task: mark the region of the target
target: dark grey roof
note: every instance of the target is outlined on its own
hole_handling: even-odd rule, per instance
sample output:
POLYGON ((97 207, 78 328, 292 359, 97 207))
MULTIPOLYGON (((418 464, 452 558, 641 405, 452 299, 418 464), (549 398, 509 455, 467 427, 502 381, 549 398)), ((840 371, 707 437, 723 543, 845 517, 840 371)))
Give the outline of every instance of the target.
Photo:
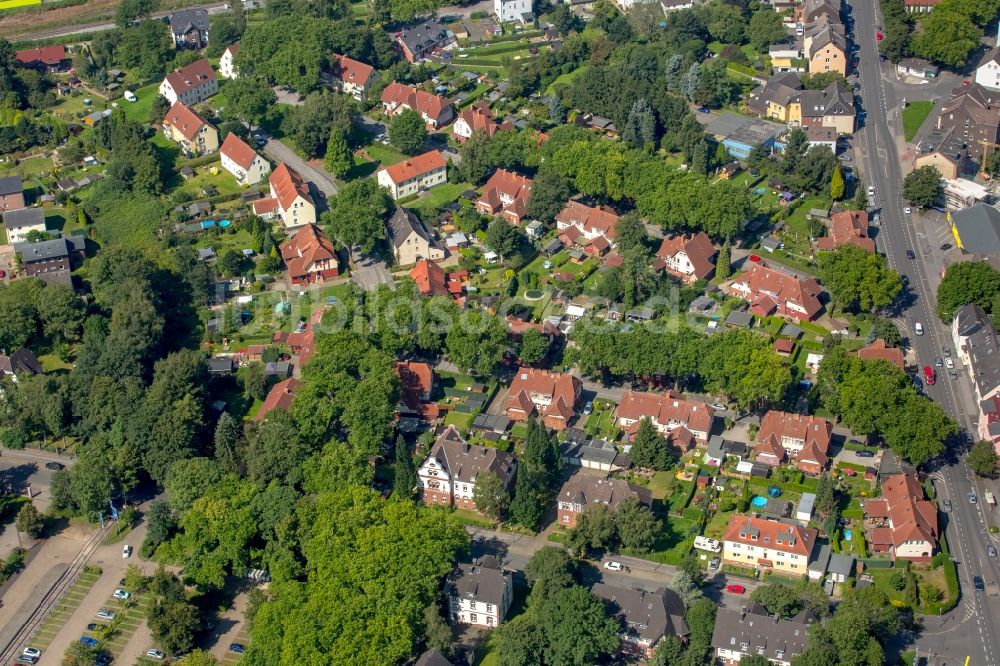
POLYGON ((814 545, 812 553, 810 555, 807 566, 808 570, 814 572, 818 572, 818 576, 821 576, 827 572, 832 552, 831 547, 829 543, 817 541, 814 545))
POLYGON ((403 28, 397 35, 397 39, 404 44, 411 53, 418 56, 448 39, 448 30, 442 23, 432 19, 427 19, 415 25, 403 28))
POLYGON ((513 478, 516 468, 516 461, 513 454, 497 450, 495 448, 469 444, 463 440, 455 428, 449 427, 443 434, 439 436, 431 450, 430 454, 451 477, 453 482, 458 481, 474 484, 476 478, 482 473, 494 473, 505 483, 509 483, 513 478))
POLYGON ((879 483, 881 484, 886 477, 901 474, 915 474, 915 468, 908 463, 899 460, 890 449, 884 450, 878 466, 878 471, 879 483))
POLYGON ((16 175, 0 178, 0 196, 4 196, 21 192, 23 192, 23 181, 21 176, 16 175))
POLYGON ((967 151, 965 141, 956 133, 954 128, 949 128, 934 129, 927 133, 917 145, 917 153, 923 155, 934 153, 939 153, 957 164, 961 167, 967 151))
POLYGON ((590 590, 618 612, 624 623, 626 636, 633 641, 653 646, 664 636, 685 637, 689 632, 684 617, 684 604, 676 593, 666 588, 661 588, 653 592, 637 589, 630 589, 612 586, 604 583, 597 583, 590 590))
POLYGON ((784 325, 780 331, 780 335, 797 339, 802 336, 804 332, 803 329, 795 325, 789 323, 784 325))
POLYGON ((209 19, 207 11, 201 8, 179 9, 170 16, 170 24, 172 32, 179 35, 186 34, 193 26, 199 30, 206 33, 209 29, 209 19))
POLYGON ((35 243, 23 243, 15 244, 14 249, 21 257, 23 262, 28 263, 38 261, 55 259, 68 257, 72 249, 69 242, 64 238, 53 240, 42 241, 35 243))
POLYGON ((473 599, 478 602, 489 603, 502 608, 505 588, 512 585, 512 579, 511 574, 503 571, 495 558, 487 555, 480 558, 473 564, 459 563, 449 576, 446 585, 447 595, 462 598, 473 599))
POLYGON ((968 304, 956 310, 956 329, 965 340, 965 347, 971 363, 971 372, 976 383, 979 397, 988 395, 1000 386, 1000 347, 997 335, 989 319, 981 307, 975 304, 968 304))
POLYGON ((36 356, 28 349, 24 347, 20 347, 8 356, 0 353, 0 371, 9 374, 17 374, 21 373, 38 374, 42 373, 42 368, 36 356))
POLYGON ((393 214, 388 221, 388 230, 391 242, 397 248, 401 247, 411 233, 415 233, 429 243, 432 247, 436 246, 435 240, 420 219, 413 213, 401 207, 397 207, 393 214))
POLYGON ((828 572, 848 577, 854 575, 855 562, 855 558, 851 556, 839 554, 832 554, 830 560, 828 567, 828 572))
POLYGON ((471 428, 478 430, 486 430, 501 433, 505 432, 509 426, 511 421, 508 417, 501 415, 478 414, 471 424, 471 428))
POLYGON ((735 456, 741 458, 745 457, 747 453, 747 445, 742 442, 738 442, 726 439, 719 435, 712 435, 708 443, 707 454, 713 458, 722 458, 725 456, 735 456))
POLYGON ((706 295, 700 295, 692 301, 689 307, 690 311, 706 311, 712 309, 715 305, 717 301, 706 295))
POLYGON ((224 356, 216 356, 208 359, 207 364, 209 371, 215 373, 228 373, 233 371, 233 363, 232 358, 224 356))
POLYGON ((982 203, 978 203, 963 210, 956 211, 951 214, 952 221, 956 228, 964 250, 981 254, 1000 254, 1000 210, 990 205, 982 203))
POLYGON ((583 439, 568 440, 560 446, 561 457, 564 461, 577 460, 584 462, 618 466, 627 469, 631 463, 625 455, 619 452, 613 444, 604 440, 592 439, 585 432, 583 439))
POLYGON ((793 656, 804 653, 808 637, 808 623, 771 617, 761 608, 754 605, 744 611, 724 608, 718 609, 711 644, 713 648, 744 654, 759 654, 771 660, 786 662, 791 661, 793 656))
POLYGON ((741 327, 748 327, 752 325, 753 321, 753 316, 748 312, 740 310, 736 310, 731 312, 725 321, 726 325, 741 327))
POLYGON ((276 362, 270 362, 265 365, 265 376, 270 376, 289 377, 292 368, 290 363, 286 361, 280 361, 276 362))
POLYGON ((428 650, 421 655, 414 664, 414 666, 452 666, 452 663, 442 655, 442 653, 437 650, 428 650))
POLYGON ((9 211, 3 213, 3 219, 5 226, 9 229, 24 226, 34 226, 45 223, 45 217, 44 210, 40 208, 25 208, 17 210, 9 211))

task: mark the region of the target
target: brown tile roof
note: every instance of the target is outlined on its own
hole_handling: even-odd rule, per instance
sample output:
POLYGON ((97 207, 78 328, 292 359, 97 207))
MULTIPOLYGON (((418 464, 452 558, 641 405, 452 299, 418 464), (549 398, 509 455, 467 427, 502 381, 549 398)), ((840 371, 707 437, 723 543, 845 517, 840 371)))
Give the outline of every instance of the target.
POLYGON ((493 447, 466 444, 454 426, 449 425, 445 432, 440 435, 431 449, 430 456, 436 459, 443 470, 449 474, 452 479, 466 483, 473 483, 480 474, 493 472, 504 482, 509 483, 512 479, 517 466, 513 454, 500 451, 493 447))
POLYGON ((184 92, 202 85, 207 81, 215 79, 215 73, 210 63, 207 59, 203 58, 183 67, 175 70, 167 74, 166 79, 176 94, 180 95, 184 92))
POLYGON ((519 216, 526 214, 527 205, 530 200, 532 183, 531 179, 511 171, 503 169, 497 169, 485 184, 482 197, 476 203, 489 207, 491 212, 495 213, 500 210, 511 210, 519 216))
POLYGON ((638 392, 629 390, 623 394, 616 411, 616 417, 632 420, 639 420, 645 417, 651 418, 663 426, 672 421, 678 421, 689 429, 708 432, 711 428, 715 411, 712 407, 704 403, 685 400, 678 394, 671 391, 662 394, 638 392))
POLYGON ((734 514, 729 521, 724 537, 724 541, 751 545, 809 557, 818 534, 816 529, 802 527, 798 525, 779 522, 756 517, 734 514))
POLYGON ((367 64, 342 55, 335 54, 331 56, 331 73, 343 82, 362 86, 366 84, 374 72, 374 68, 367 64))
POLYGON ((421 294, 425 296, 448 295, 445 272, 438 264, 428 260, 420 260, 410 272, 410 277, 416 282, 421 294))
POLYGON ((393 183, 399 184, 413 179, 437 169, 446 168, 446 162, 438 150, 432 150, 422 154, 384 168, 393 183))
POLYGON ((275 198, 268 198, 255 200, 250 204, 255 215, 263 215, 274 212, 278 206, 278 200, 275 198))
POLYGON ((193 140, 197 137, 198 133, 208 122, 188 107, 178 101, 174 103, 164 118, 163 123, 172 127, 180 131, 183 136, 189 140, 193 140))
POLYGON ((615 225, 620 217, 609 209, 589 207, 575 200, 570 200, 556 217, 556 221, 572 225, 577 225, 584 229, 599 233, 613 240, 615 236, 615 225))
POLYGON ((495 134, 499 127, 495 121, 492 112, 485 103, 479 102, 464 110, 459 116, 469 127, 472 133, 480 132, 484 132, 487 136, 491 137, 495 134))
POLYGON ((439 118, 451 104, 447 99, 410 86, 396 82, 392 82, 385 87, 381 96, 381 101, 387 104, 404 105, 429 117, 435 119, 439 118))
POLYGON ((814 441, 824 455, 829 451, 832 435, 832 425, 828 420, 813 416, 807 416, 774 410, 770 410, 763 418, 757 436, 758 441, 763 442, 771 440, 781 443, 783 437, 802 440, 807 444, 814 441))
POLYGON ((908 474, 892 475, 882 483, 883 496, 888 506, 889 521, 891 520, 893 544, 897 548, 907 541, 924 540, 933 545, 937 540, 938 528, 937 510, 933 503, 925 499, 922 487, 915 477, 908 474))
POLYGON ((237 55, 240 45, 239 43, 235 43, 228 45, 224 52, 228 52, 234 57, 237 55))
POLYGON ((571 374, 552 372, 544 370, 521 367, 514 377, 509 390, 508 408, 519 409, 529 415, 534 411, 534 404, 531 398, 531 394, 551 397, 551 403, 542 410, 542 416, 557 416, 568 422, 575 413, 574 408, 581 384, 580 380, 571 374))
POLYGON ((752 301, 760 298, 762 293, 768 295, 777 303, 793 303, 803 308, 810 319, 823 308, 818 296, 823 290, 814 278, 803 279, 757 264, 752 264, 749 269, 737 278, 735 282, 746 282, 750 288, 752 301))
POLYGON ((694 276, 700 279, 708 277, 714 269, 713 257, 716 253, 716 249, 708 235, 704 231, 691 235, 678 235, 664 238, 656 255, 665 259, 673 256, 682 251, 686 254, 694 269, 694 276))
POLYGON ((279 204, 284 211, 290 209, 296 197, 300 196, 309 203, 314 205, 307 185, 299 174, 282 161, 269 177, 269 183, 276 196, 279 204))
POLYGON ((897 348, 887 346, 886 342, 881 339, 877 339, 871 344, 857 351, 857 356, 864 360, 884 360, 894 365, 902 370, 905 366, 904 356, 901 350, 897 348))
POLYGON ((290 407, 293 401, 295 393, 301 386, 302 382, 294 378, 289 378, 274 385, 267 396, 260 408, 253 418, 254 422, 261 422, 272 411, 276 409, 287 411, 290 407))
POLYGON ((785 457, 785 451, 779 440, 767 439, 765 440, 759 440, 754 449, 757 460, 762 456, 773 456, 779 464, 785 457))
POLYGON ((853 244, 869 252, 875 252, 875 243, 868 235, 869 218, 866 211, 840 211, 832 215, 828 236, 817 239, 816 246, 818 250, 828 251, 833 250, 838 246, 845 244, 853 244))
POLYGON ((405 404, 412 409, 419 409, 422 402, 422 394, 430 394, 433 386, 434 370, 429 364, 420 362, 406 361, 401 361, 395 363, 395 372, 400 379, 401 389, 401 396, 405 404))
POLYGON ((241 167, 248 170, 250 169, 257 154, 252 148, 233 132, 229 132, 220 149, 220 153, 224 155, 241 167))
POLYGON ((61 45, 54 45, 52 46, 42 47, 16 51, 15 58, 18 63, 26 65, 30 65, 37 63, 53 66, 60 64, 62 61, 67 59, 66 54, 65 46, 61 45))
POLYGON ((327 260, 336 259, 334 245, 326 235, 316 226, 309 224, 298 231, 280 247, 281 256, 288 269, 289 276, 294 278, 308 275, 312 266, 316 263, 327 260))

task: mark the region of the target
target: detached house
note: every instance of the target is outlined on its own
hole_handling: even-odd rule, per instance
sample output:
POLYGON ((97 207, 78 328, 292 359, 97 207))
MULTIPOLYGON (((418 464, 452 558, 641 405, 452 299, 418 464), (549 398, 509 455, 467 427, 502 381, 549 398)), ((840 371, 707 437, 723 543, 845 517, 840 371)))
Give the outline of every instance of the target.
POLYGON ((523 421, 536 414, 540 416, 547 427, 564 431, 575 414, 575 406, 583 387, 580 379, 570 374, 553 372, 537 369, 520 367, 511 384, 506 405, 506 415, 512 420, 523 421))
POLYGON ((0 177, 0 213, 21 209, 26 207, 23 188, 23 180, 20 175, 0 177))
POLYGON ((22 208, 7 211, 3 213, 2 217, 7 236, 7 241, 11 244, 24 243, 27 239, 28 234, 33 231, 43 234, 47 232, 47 227, 44 210, 40 208, 22 208))
POLYGON ((896 559, 904 559, 920 562, 928 562, 934 554, 939 533, 938 528, 937 509, 934 503, 925 498, 923 489, 918 480, 909 473, 888 475, 881 483, 883 498, 863 501, 866 532, 866 541, 875 553, 888 553, 896 559))
POLYGON ((603 600, 611 614, 618 616, 624 629, 621 635, 621 651, 631 658, 648 659, 652 657, 660 640, 669 636, 684 638, 690 633, 684 619, 685 606, 676 592, 666 588, 660 588, 653 592, 637 589, 616 587, 605 583, 597 583, 591 589, 592 593, 603 600))
POLYGON ((407 109, 420 113, 426 125, 433 129, 439 129, 451 121, 454 116, 454 111, 452 105, 447 99, 410 86, 396 82, 392 82, 385 87, 380 98, 384 113, 389 116, 395 116, 407 109))
POLYGON ((329 70, 321 73, 321 79, 338 92, 349 95, 359 101, 364 100, 378 78, 378 73, 372 66, 342 55, 334 54, 331 58, 329 70))
POLYGON ((70 70, 71 62, 66 53, 65 45, 54 45, 50 46, 15 51, 15 61, 18 66, 35 69, 41 73, 55 73, 70 70))
POLYGON ((402 55, 411 63, 415 63, 427 57, 436 49, 442 49, 452 45, 455 41, 454 35, 449 31, 445 25, 433 19, 428 19, 403 28, 394 34, 394 41, 402 55))
POLYGON ((257 200, 252 203, 252 209, 256 215, 265 219, 280 217, 285 228, 289 230, 316 223, 316 208, 307 184, 298 173, 282 162, 269 176, 270 198, 257 200))
POLYGON ((729 292, 750 302, 750 311, 757 316, 764 317, 774 314, 799 320, 813 320, 823 308, 819 297, 823 290, 815 278, 802 279, 755 263, 743 273, 735 278, 729 287, 729 292))
POLYGON ((460 113, 453 128, 453 134, 459 142, 463 143, 470 138, 477 132, 483 132, 490 138, 497 132, 499 128, 489 107, 484 102, 477 102, 460 113))
POLYGON ((400 414, 415 415, 423 418, 432 419, 438 417, 439 409, 431 401, 435 385, 435 375, 433 367, 426 363, 411 361, 400 361, 395 363, 395 370, 400 382, 400 402, 397 409, 400 414))
POLYGON ((702 231, 692 235, 678 235, 664 238, 658 251, 653 265, 654 269, 663 269, 688 285, 702 279, 708 279, 714 271, 714 261, 717 251, 709 237, 702 231))
POLYGON ((733 514, 723 536, 723 562, 740 567, 774 571, 796 577, 808 576, 808 561, 818 535, 818 530, 793 524, 751 516, 733 514))
POLYGON ((17 375, 24 374, 35 375, 42 374, 43 370, 41 364, 33 352, 25 347, 19 347, 14 352, 9 355, 0 351, 0 374, 11 376, 16 380, 17 375))
MULTIPOLYGON (((175 102, 165 116, 162 125, 164 135, 172 141, 180 145, 182 152, 189 157, 206 155, 214 152, 219 149, 218 131, 203 118, 181 102, 175 102)), ((229 136, 235 137, 234 133, 229 136)))
POLYGON ((159 86, 159 94, 165 97, 172 105, 178 102, 191 106, 207 99, 218 92, 218 84, 215 73, 209 61, 203 58, 183 67, 168 73, 159 86))
POLYGON ((418 470, 419 485, 423 502, 428 505, 454 506, 475 511, 473 496, 476 480, 480 475, 489 473, 498 476, 504 486, 510 488, 516 473, 517 461, 513 455, 494 448, 467 444, 453 425, 449 427, 438 437, 427 458, 418 470))
POLYGON ((81 237, 59 237, 61 238, 32 243, 14 244, 15 252, 21 260, 22 270, 25 276, 38 278, 47 283, 59 284, 72 288, 73 284, 71 274, 75 264, 79 264, 83 257, 85 249, 85 239, 81 237))
POLYGON ((527 214, 527 207, 530 200, 532 183, 531 179, 513 172, 502 169, 497 169, 486 183, 481 198, 476 201, 476 210, 482 215, 499 215, 509 223, 517 226, 527 214))
POLYGON ((612 210, 604 208, 593 208, 571 199, 556 217, 557 229, 561 232, 559 236, 566 245, 577 244, 584 245, 598 238, 604 239, 608 244, 612 244, 615 236, 615 226, 619 218, 612 210))
POLYGON ((817 239, 815 243, 816 249, 822 251, 832 251, 845 244, 855 245, 871 253, 875 253, 875 243, 868 235, 869 220, 867 211, 841 211, 831 215, 831 220, 828 231, 828 235, 817 239))
POLYGON ((290 281, 297 285, 314 283, 337 278, 339 274, 338 262, 333 243, 315 224, 309 224, 295 232, 291 238, 280 246, 280 253, 287 268, 290 281))
POLYGON ((793 658, 806 651, 810 625, 819 621, 811 612, 803 611, 789 620, 773 616, 764 608, 754 601, 740 609, 721 608, 717 610, 711 645, 716 659, 726 666, 732 666, 739 663, 744 656, 760 655, 776 666, 790 666, 793 658))
POLYGON ((379 185, 388 189, 395 200, 410 196, 445 182, 447 178, 447 163, 439 151, 433 150, 379 170, 376 176, 379 185))
POLYGON ((240 185, 254 185, 262 181, 270 170, 270 165, 267 160, 257 153, 245 142, 231 131, 227 136, 220 149, 221 163, 222 167, 231 173, 240 185))
POLYGON ((772 410, 764 416, 757 434, 757 462, 773 466, 780 464, 787 454, 795 462, 797 468, 804 473, 814 475, 821 474, 829 461, 828 454, 832 438, 832 425, 827 419, 772 410))
POLYGON ((505 619, 513 598, 513 582, 511 573, 503 570, 499 562, 491 554, 481 557, 472 564, 458 563, 449 576, 445 585, 445 593, 449 602, 450 617, 453 623, 467 624, 488 627, 498 626, 505 619))
POLYGON ((905 359, 902 351, 898 348, 888 346, 884 340, 880 339, 876 339, 869 345, 857 351, 856 355, 863 360, 883 360, 895 366, 901 370, 905 370, 905 359))
POLYGON ((615 412, 616 423, 631 435, 637 432, 642 418, 649 418, 659 433, 666 436, 676 429, 684 429, 699 443, 707 443, 713 423, 715 410, 705 403, 685 400, 678 394, 671 391, 661 394, 638 392, 629 390, 624 393, 615 412))
POLYGON ((302 386, 302 382, 294 378, 288 378, 276 384, 272 387, 260 408, 254 416, 252 420, 256 422, 260 422, 264 420, 270 412, 279 409, 286 412, 291 406, 296 392, 302 386))
POLYGON ((191 8, 176 10, 170 17, 169 21, 170 29, 174 45, 177 49, 185 48, 200 49, 208 47, 210 22, 207 10, 202 8, 191 8))
POLYGON ((414 264, 424 259, 435 261, 444 259, 445 251, 439 245, 431 233, 423 223, 414 213, 398 206, 387 222, 388 235, 396 264, 402 266, 414 264))
POLYGON ((558 524, 572 530, 576 525, 578 516, 591 506, 600 505, 607 506, 613 513, 625 499, 633 498, 648 506, 653 499, 646 489, 628 483, 620 479, 604 478, 590 474, 575 473, 563 485, 558 494, 558 524))
POLYGON ((234 79, 238 77, 238 71, 234 63, 235 58, 239 48, 239 43, 229 45, 220 57, 219 66, 219 73, 223 78, 230 79, 234 79))

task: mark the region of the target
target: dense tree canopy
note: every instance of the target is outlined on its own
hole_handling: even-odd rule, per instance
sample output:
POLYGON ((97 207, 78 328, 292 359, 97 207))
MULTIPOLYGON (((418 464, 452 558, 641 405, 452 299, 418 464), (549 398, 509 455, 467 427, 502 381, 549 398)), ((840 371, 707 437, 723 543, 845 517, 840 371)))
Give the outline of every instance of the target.
POLYGON ((949 265, 937 289, 937 314, 943 323, 951 324, 956 310, 963 305, 971 303, 977 304, 989 313, 994 311, 994 305, 1000 292, 1000 272, 987 263, 979 261, 966 261, 949 265))

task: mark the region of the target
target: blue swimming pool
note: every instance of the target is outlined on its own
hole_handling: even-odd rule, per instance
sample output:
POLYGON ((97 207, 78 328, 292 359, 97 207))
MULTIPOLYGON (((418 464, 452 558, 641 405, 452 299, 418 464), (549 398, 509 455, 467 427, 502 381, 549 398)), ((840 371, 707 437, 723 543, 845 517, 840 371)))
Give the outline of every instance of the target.
POLYGON ((767 502, 767 498, 760 496, 756 496, 751 500, 751 504, 756 508, 762 508, 766 506, 767 502))
POLYGON ((844 529, 843 532, 843 536, 845 541, 851 541, 853 535, 852 530, 848 529, 844 529))

